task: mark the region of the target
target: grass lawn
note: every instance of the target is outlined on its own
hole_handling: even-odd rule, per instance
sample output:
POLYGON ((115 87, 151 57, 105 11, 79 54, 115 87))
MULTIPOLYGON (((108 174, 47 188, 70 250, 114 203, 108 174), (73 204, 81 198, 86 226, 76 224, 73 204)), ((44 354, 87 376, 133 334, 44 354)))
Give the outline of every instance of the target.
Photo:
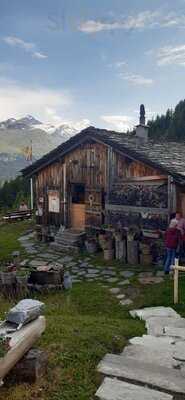
POLYGON ((12 223, 5 223, 1 225, 0 226, 0 261, 3 261, 8 260, 14 250, 21 250, 21 245, 18 239, 24 232, 32 227, 32 222, 28 221, 22 222, 21 220, 20 222, 12 223))
MULTIPOLYGON (((47 329, 37 345, 47 351, 49 359, 48 371, 46 375, 40 382, 31 385, 19 384, 9 381, 0 390, 0 400, 79 400, 94 400, 94 394, 101 382, 102 377, 96 371, 97 364, 107 352, 120 353, 130 337, 142 335, 145 331, 143 322, 131 318, 127 309, 119 305, 118 301, 107 289, 96 283, 91 282, 75 284, 70 292, 61 292, 53 294, 38 296, 46 305, 45 313, 47 322, 47 329)), ((133 287, 140 288, 140 293, 135 301, 134 307, 165 305, 172 305, 173 293, 172 287, 173 283, 168 277, 163 284, 141 287, 137 280, 133 279, 133 287)), ((4 318, 4 312, 10 308, 10 302, 0 297, 0 318, 4 318)), ((181 278, 180 293, 181 302, 185 304, 185 279, 181 278)), ((182 304, 175 308, 185 317, 185 308, 182 304)), ((0 243, 2 243, 1 232, 0 227, 0 243)))

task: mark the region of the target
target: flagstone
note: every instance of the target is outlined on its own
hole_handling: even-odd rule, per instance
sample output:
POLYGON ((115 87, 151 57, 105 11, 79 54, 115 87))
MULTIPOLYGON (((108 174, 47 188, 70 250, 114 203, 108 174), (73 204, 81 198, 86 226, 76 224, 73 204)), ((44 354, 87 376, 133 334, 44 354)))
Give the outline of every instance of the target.
POLYGON ((109 291, 113 294, 118 294, 120 292, 120 288, 110 288, 109 291))
POLYGON ((131 299, 124 299, 120 301, 120 305, 124 306, 128 306, 134 303, 133 302, 131 299))
POLYGON ((121 300, 125 298, 125 294, 119 294, 115 297, 117 297, 117 299, 121 300))
POLYGON ((158 284, 163 282, 164 280, 164 278, 159 276, 152 276, 154 277, 150 276, 152 277, 142 277, 144 278, 139 277, 138 279, 141 284, 145 285, 154 284, 158 284))
POLYGON ((120 281, 119 280, 118 285, 122 286, 131 284, 129 283, 131 282, 127 279, 127 280, 120 281))
POLYGON ((114 283, 118 281, 118 278, 106 278, 106 281, 110 283, 114 283))
POLYGON ((129 278, 133 276, 134 276, 134 272, 130 271, 121 271, 120 274, 122 276, 125 278, 129 278))

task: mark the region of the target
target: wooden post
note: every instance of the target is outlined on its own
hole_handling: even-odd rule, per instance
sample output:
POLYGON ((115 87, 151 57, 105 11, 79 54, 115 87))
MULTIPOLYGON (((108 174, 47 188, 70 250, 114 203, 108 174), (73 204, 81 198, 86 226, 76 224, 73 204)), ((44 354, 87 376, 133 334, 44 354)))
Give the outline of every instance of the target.
POLYGON ((63 222, 65 227, 67 227, 67 221, 68 223, 67 218, 67 194, 66 187, 67 189, 66 183, 67 185, 66 176, 66 163, 64 163, 63 166, 63 208, 64 216, 63 214, 64 220, 63 222))
POLYGON ((179 273, 178 268, 175 267, 174 270, 174 304, 177 304, 178 302, 178 271, 179 273))
POLYGON ((177 259, 175 259, 175 265, 171 267, 174 269, 174 304, 177 304, 178 302, 178 279, 179 271, 184 272, 185 272, 185 267, 181 266, 179 266, 179 260, 177 259))
POLYGON ((32 211, 34 206, 33 193, 33 180, 31 177, 30 182, 30 193, 31 205, 31 209, 32 211))

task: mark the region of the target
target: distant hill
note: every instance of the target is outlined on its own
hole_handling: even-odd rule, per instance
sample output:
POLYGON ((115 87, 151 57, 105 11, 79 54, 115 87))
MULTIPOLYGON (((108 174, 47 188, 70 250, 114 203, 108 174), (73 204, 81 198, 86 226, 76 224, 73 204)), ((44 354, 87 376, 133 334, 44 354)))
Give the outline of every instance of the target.
POLYGON ((171 141, 185 141, 185 100, 181 100, 177 105, 174 110, 168 109, 166 113, 166 114, 159 116, 158 114, 155 119, 148 121, 149 129, 149 134, 150 138, 158 140, 171 141))
POLYGON ((65 123, 56 126, 51 124, 44 124, 36 119, 32 115, 28 115, 23 118, 17 119, 13 118, 0 122, 0 187, 4 181, 12 179, 18 175, 20 170, 29 163, 25 160, 24 152, 24 148, 32 143, 33 155, 33 159, 35 160, 39 158, 84 128, 88 126, 88 121, 83 121, 74 125, 65 123))

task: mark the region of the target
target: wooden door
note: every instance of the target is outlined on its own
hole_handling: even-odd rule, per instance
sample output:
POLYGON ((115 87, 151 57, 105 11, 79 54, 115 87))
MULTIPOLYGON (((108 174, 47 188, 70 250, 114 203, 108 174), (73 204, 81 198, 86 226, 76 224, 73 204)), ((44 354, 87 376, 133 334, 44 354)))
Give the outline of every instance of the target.
POLYGON ((97 189, 91 188, 86 188, 85 200, 86 204, 86 227, 100 227, 104 222, 103 218, 104 204, 104 199, 103 192, 102 188, 95 188, 97 189))
POLYGON ((75 229, 84 230, 85 228, 85 204, 79 204, 71 203, 71 227, 75 229))

